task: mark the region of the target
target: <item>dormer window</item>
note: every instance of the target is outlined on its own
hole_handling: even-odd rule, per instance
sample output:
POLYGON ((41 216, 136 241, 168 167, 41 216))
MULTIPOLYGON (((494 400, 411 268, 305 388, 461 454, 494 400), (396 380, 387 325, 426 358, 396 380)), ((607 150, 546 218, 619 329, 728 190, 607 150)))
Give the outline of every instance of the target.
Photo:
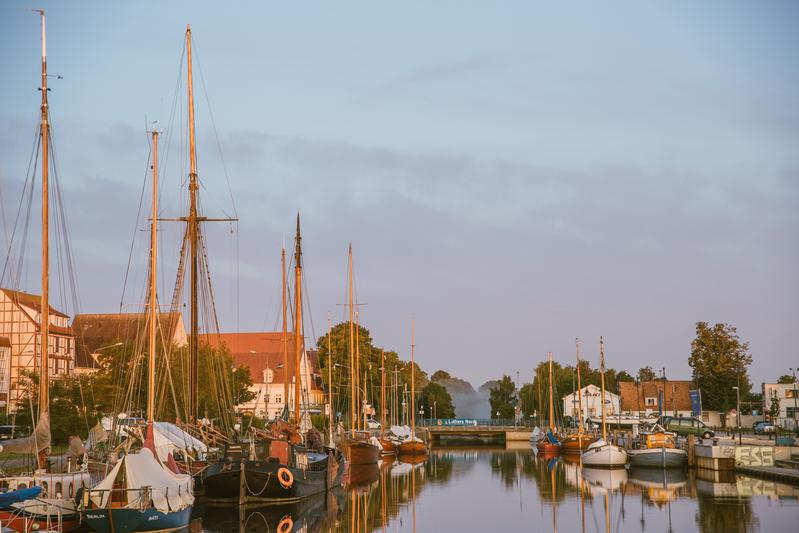
POLYGON ((274 379, 274 373, 271 369, 267 368, 263 370, 263 382, 266 383, 272 383, 274 379))

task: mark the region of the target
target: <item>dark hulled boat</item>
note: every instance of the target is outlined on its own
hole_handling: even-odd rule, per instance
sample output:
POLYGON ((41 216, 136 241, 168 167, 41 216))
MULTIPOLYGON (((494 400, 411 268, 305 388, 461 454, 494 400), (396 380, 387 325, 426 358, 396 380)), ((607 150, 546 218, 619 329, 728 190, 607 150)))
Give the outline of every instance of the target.
POLYGON ((269 504, 298 502, 303 499, 323 492, 341 484, 343 461, 341 453, 330 450, 323 452, 313 452, 302 446, 289 443, 284 440, 267 439, 257 441, 253 444, 233 445, 228 447, 224 458, 208 467, 202 476, 206 497, 210 503, 269 504))

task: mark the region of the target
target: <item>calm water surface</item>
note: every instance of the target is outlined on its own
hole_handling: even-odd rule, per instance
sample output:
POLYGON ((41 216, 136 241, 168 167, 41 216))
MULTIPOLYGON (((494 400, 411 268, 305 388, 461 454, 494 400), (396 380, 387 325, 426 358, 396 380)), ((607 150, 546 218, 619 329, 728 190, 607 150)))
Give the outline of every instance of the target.
POLYGON ((207 533, 285 531, 305 532, 438 531, 547 531, 634 532, 647 531, 710 532, 765 531, 770 532, 799 531, 799 488, 738 475, 718 479, 702 479, 693 473, 634 470, 605 470, 581 468, 560 458, 548 460, 536 457, 528 446, 520 450, 459 448, 435 448, 424 463, 414 465, 396 461, 372 468, 353 470, 348 484, 341 489, 294 506, 251 509, 199 507, 198 512, 203 514, 201 530, 207 533))

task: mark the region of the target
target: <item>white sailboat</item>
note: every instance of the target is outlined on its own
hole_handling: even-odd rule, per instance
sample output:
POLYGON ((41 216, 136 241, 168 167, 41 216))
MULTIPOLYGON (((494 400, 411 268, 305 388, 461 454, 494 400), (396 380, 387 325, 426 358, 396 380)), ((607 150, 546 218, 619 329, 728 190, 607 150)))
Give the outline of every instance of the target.
POLYGON ((602 431, 602 438, 590 444, 581 455, 582 465, 590 467, 604 467, 608 468, 623 467, 626 465, 628 457, 626 451, 621 447, 608 442, 605 415, 605 380, 604 339, 600 336, 600 357, 601 379, 602 431))

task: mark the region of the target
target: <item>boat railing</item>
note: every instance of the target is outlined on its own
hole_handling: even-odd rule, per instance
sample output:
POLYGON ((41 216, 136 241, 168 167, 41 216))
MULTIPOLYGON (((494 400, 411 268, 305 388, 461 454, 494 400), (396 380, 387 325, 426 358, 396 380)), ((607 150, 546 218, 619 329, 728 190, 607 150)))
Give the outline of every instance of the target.
POLYGON ((149 485, 144 487, 135 488, 85 489, 83 492, 83 505, 84 509, 88 509, 92 508, 92 497, 100 497, 102 501, 107 493, 108 497, 105 506, 110 506, 114 501, 119 502, 124 501, 113 497, 116 495, 124 495, 125 508, 133 504, 138 504, 138 507, 142 509, 148 507, 151 499, 152 490, 149 485), (129 496, 130 492, 139 496, 132 499, 129 496))

